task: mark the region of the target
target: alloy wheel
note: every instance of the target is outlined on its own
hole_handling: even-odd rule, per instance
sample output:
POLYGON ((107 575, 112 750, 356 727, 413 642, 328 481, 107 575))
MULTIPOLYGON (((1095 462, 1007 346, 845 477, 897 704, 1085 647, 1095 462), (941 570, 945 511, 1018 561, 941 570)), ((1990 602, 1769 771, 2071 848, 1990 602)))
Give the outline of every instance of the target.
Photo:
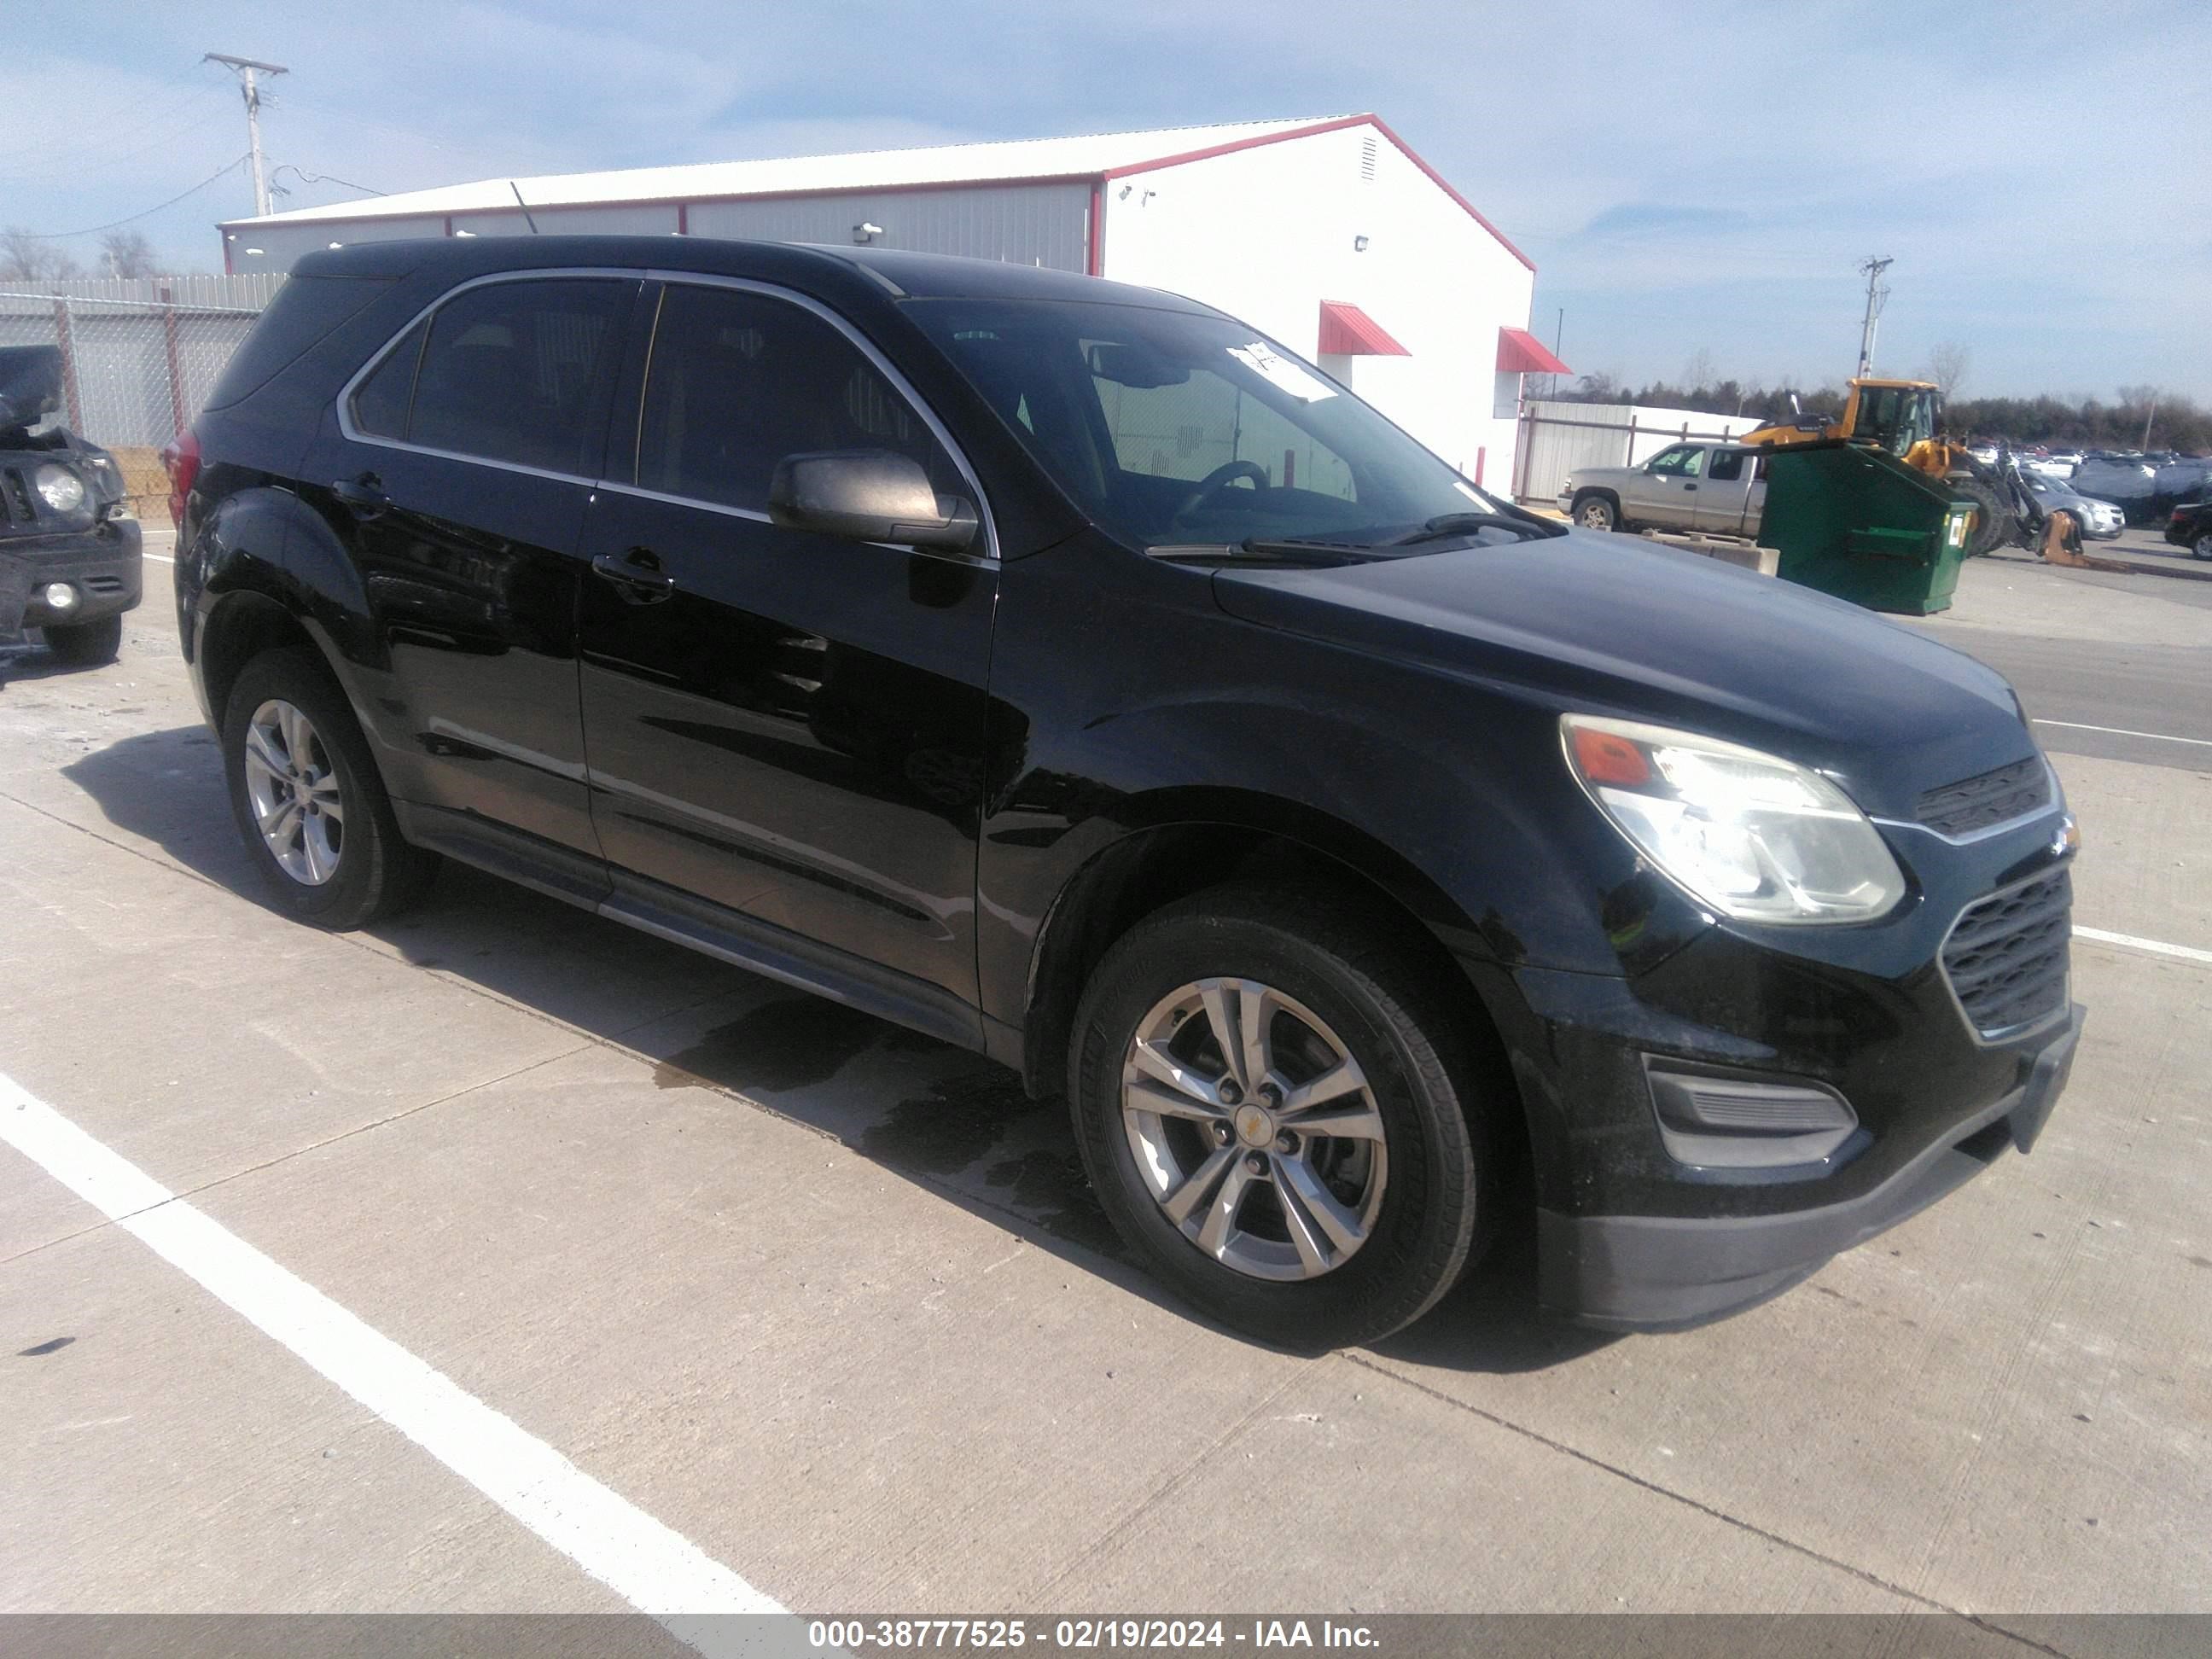
POLYGON ((2197 536, 2192 546, 2192 556, 2197 560, 2212 561, 2212 532, 2197 536))
POLYGON ((1610 507, 1601 501, 1593 501, 1584 504, 1580 514, 1580 521, 1583 527, 1601 531, 1613 528, 1613 516, 1610 507))
POLYGON ((1121 1091, 1123 1125, 1138 1172, 1168 1219, 1200 1249, 1237 1273, 1267 1280, 1311 1279, 1340 1267, 1366 1243, 1379 1212, 1389 1174, 1384 1127, 1371 1087, 1345 1042, 1310 1010, 1280 991, 1248 979, 1208 978, 1186 984, 1159 1000, 1139 1023, 1124 1056, 1121 1091))
POLYGON ((336 874, 343 854, 344 801, 329 753, 306 714, 290 702, 272 698, 256 708, 246 731, 244 763, 246 786, 256 824, 270 853, 287 875, 305 885, 321 886, 336 874))

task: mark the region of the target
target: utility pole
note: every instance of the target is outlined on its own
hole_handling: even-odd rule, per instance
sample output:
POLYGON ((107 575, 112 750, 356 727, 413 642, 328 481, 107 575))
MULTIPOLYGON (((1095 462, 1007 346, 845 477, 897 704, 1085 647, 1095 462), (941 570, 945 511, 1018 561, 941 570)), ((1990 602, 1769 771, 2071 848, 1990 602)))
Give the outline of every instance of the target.
POLYGON ((2155 411, 2158 393, 2156 389, 2153 389, 2149 395, 2142 440, 2139 448, 2145 452, 2148 452, 2153 421, 2155 411))
POLYGON ((256 74, 279 75, 288 72, 285 66, 212 52, 204 55, 203 61, 212 61, 230 68, 240 75, 249 131, 251 167, 257 216, 265 216, 272 210, 259 128, 260 94, 256 74))
POLYGON ((1889 293, 1888 288, 1881 284, 1881 276, 1893 262, 1893 257, 1870 257, 1860 262, 1856 268, 1867 276, 1867 298, 1856 377, 1864 378, 1871 374, 1875 337, 1880 316, 1889 293))

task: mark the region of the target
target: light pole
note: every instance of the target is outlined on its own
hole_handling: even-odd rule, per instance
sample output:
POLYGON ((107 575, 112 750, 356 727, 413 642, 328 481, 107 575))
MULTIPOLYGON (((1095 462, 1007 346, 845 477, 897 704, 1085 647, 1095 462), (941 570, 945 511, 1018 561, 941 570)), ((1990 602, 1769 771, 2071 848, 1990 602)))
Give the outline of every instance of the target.
POLYGON ((257 74, 278 75, 288 72, 286 66, 224 54, 205 53, 203 61, 213 61, 230 68, 240 75, 248 124, 251 167, 257 217, 268 216, 271 206, 258 122, 260 99, 257 74))

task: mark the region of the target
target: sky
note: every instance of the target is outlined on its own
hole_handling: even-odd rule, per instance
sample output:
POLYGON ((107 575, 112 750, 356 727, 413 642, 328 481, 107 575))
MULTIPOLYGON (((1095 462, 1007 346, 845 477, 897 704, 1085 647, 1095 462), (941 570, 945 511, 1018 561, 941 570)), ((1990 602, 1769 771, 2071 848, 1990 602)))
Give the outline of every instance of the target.
MULTIPOLYGON (((1492 0, 1195 0, 696 3, 693 0, 377 0, 377 3, 91 3, 70 8, 68 27, 15 31, 0 64, 0 224, 68 233, 129 217, 173 269, 222 269, 215 221, 252 210, 243 167, 246 133, 235 78, 200 58, 211 50, 286 64, 264 107, 264 143, 288 209, 490 177, 1374 111, 1526 252, 1539 267, 1532 325, 1577 371, 1674 380, 1703 352, 1720 374, 1769 385, 1839 383, 1856 366, 1866 255, 1892 257, 1876 368, 1911 374, 1945 342, 1972 354, 1960 395, 2097 394, 2147 383, 2212 402, 2212 133, 2202 93, 2212 23, 2206 0, 1855 0, 1495 3, 1492 0)), ((94 234, 60 241, 89 267, 100 246, 94 234)))

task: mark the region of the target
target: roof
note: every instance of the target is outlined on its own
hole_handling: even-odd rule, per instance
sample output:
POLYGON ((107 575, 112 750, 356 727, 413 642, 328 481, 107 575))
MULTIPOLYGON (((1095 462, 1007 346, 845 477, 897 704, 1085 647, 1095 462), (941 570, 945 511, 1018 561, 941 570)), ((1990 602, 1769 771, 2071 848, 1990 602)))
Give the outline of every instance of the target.
POLYGON ((532 208, 622 203, 636 204, 915 187, 967 183, 1095 178, 1308 131, 1327 130, 1364 118, 1320 117, 1224 124, 1082 136, 526 177, 515 180, 501 178, 222 222, 226 228, 515 209, 514 185, 532 208))
POLYGON ((828 246, 698 237, 549 234, 534 237, 422 238, 361 242, 305 254, 294 270, 295 276, 401 279, 430 272, 440 285, 472 276, 539 269, 588 267, 749 276, 791 284, 810 293, 820 281, 849 282, 872 299, 1076 300, 1201 315, 1220 315, 1212 307, 1164 291, 1010 262, 870 246, 828 246))
POLYGON ((670 204, 983 184, 1107 179, 1356 125, 1372 126, 1531 271, 1534 264, 1377 116, 1358 113, 934 147, 492 179, 219 222, 225 232, 250 227, 517 210, 516 189, 530 207, 670 204))

